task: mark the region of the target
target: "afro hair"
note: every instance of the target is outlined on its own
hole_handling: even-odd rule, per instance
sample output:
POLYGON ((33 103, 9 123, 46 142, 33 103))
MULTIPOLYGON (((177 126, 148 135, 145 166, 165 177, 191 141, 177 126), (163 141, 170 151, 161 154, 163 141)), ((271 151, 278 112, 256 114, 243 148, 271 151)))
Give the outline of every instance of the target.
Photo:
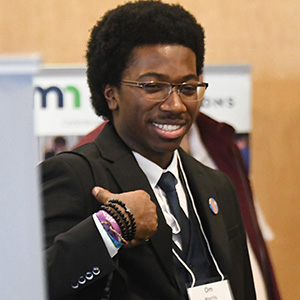
POLYGON ((127 66, 133 49, 138 46, 159 44, 180 45, 190 48, 196 55, 197 72, 198 76, 202 73, 204 57, 204 32, 201 26, 192 15, 179 5, 172 5, 156 1, 152 1, 147 0, 127 3, 107 12, 97 23, 92 30, 86 54, 87 62, 87 74, 88 82, 91 94, 91 101, 97 115, 102 116, 106 119, 112 119, 111 112, 107 105, 103 92, 105 85, 109 84, 113 86, 119 87, 123 72, 127 66))

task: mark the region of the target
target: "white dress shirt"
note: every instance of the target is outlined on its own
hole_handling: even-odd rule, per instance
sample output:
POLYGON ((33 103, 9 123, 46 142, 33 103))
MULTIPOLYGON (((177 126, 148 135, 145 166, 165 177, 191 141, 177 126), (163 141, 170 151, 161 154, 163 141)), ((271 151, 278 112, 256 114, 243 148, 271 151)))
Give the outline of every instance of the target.
POLYGON ((180 235, 180 226, 175 218, 171 212, 165 194, 161 188, 157 184, 162 174, 168 171, 172 173, 177 180, 176 189, 178 196, 180 205, 188 218, 188 211, 186 195, 183 188, 182 184, 179 178, 178 165, 179 156, 178 151, 175 151, 171 162, 169 166, 165 169, 163 169, 156 164, 142 156, 138 153, 134 152, 133 153, 140 167, 145 174, 154 192, 162 211, 168 225, 172 228, 173 240, 182 251, 182 247, 180 235))

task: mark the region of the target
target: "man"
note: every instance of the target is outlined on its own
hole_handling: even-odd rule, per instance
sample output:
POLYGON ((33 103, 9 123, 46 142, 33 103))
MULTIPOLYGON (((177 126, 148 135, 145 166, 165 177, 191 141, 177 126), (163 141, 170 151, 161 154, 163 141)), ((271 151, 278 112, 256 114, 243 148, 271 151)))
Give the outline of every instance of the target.
POLYGON ((231 181, 223 173, 210 169, 199 163, 178 147, 196 118, 207 84, 201 82, 204 56, 204 36, 202 28, 191 15, 178 5, 170 5, 155 1, 140 1, 126 4, 107 13, 93 29, 87 50, 88 78, 93 104, 97 114, 106 117, 109 121, 95 142, 47 160, 42 164, 49 292, 50 299, 195 299, 220 296, 224 299, 249 300, 256 299, 242 221, 235 193, 231 181))
MULTIPOLYGON (((181 143, 181 147, 199 161, 208 166, 214 169, 219 169, 229 176, 233 183, 237 193, 238 198, 244 225, 248 236, 248 245, 251 265, 253 273, 256 294, 258 299, 281 300, 269 255, 259 224, 256 212, 250 184, 241 153, 234 140, 234 129, 229 125, 225 123, 220 123, 204 114, 199 112, 194 123, 188 133, 184 137, 181 143)), ((87 143, 93 142, 103 129, 107 121, 101 124, 87 135, 80 139, 76 146, 78 147, 87 143)))

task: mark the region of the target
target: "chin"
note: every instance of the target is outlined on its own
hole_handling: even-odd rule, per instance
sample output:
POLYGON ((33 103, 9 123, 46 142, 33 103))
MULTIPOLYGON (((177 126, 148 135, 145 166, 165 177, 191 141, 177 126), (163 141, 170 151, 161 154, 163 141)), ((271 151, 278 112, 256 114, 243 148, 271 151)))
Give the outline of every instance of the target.
POLYGON ((175 142, 171 143, 171 141, 169 144, 162 148, 161 147, 161 151, 160 152, 164 153, 169 152, 173 152, 179 148, 180 146, 180 142, 178 143, 179 142, 173 143, 175 142))

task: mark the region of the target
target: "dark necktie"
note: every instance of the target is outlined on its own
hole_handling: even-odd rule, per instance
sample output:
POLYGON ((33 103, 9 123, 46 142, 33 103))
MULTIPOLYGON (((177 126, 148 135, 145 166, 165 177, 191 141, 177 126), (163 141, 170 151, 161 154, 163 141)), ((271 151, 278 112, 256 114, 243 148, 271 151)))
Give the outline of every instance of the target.
POLYGON ((179 201, 175 186, 177 182, 177 180, 172 173, 168 172, 163 173, 157 185, 165 192, 168 203, 172 213, 174 217, 175 217, 181 228, 180 235, 182 242, 182 246, 183 252, 187 253, 189 244, 189 238, 190 234, 189 227, 189 220, 186 216, 179 203, 179 201))

